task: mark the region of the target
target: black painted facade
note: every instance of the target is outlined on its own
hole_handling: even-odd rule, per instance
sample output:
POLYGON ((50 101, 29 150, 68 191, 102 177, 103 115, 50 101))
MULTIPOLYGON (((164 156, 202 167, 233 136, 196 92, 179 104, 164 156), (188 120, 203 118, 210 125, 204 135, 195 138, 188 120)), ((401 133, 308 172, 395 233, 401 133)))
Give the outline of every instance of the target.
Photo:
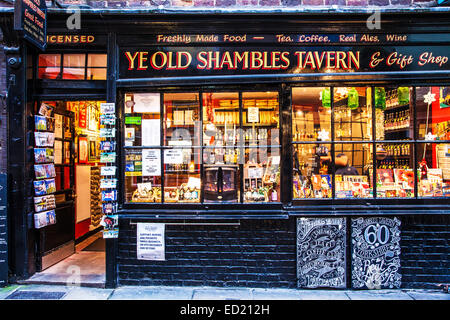
MULTIPOLYGON (((237 286, 295 288, 298 280, 296 259, 297 241, 296 221, 301 217, 345 217, 347 221, 347 287, 351 288, 351 244, 350 219, 356 217, 379 216, 396 217, 401 220, 401 288, 436 288, 436 283, 450 283, 450 226, 449 203, 448 199, 357 200, 291 201, 291 160, 287 160, 282 167, 283 185, 282 203, 273 205, 181 205, 158 205, 124 204, 123 195, 119 194, 119 239, 107 239, 107 255, 106 286, 130 285, 237 286), (166 261, 143 261, 136 258, 136 222, 166 223, 166 261)), ((6 68, 7 80, 14 73, 16 85, 10 87, 8 103, 9 127, 8 163, 9 209, 9 226, 9 256, 10 282, 27 278, 35 272, 35 233, 32 226, 32 191, 29 185, 33 178, 32 161, 32 132, 29 120, 31 114, 29 102, 35 99, 48 98, 73 99, 90 97, 115 102, 118 110, 118 146, 123 145, 121 126, 123 122, 121 110, 123 94, 126 90, 183 90, 190 88, 275 88, 281 92, 281 116, 283 122, 290 123, 290 100, 287 89, 294 85, 381 84, 430 85, 449 85, 449 72, 402 73, 401 69, 391 74, 346 74, 333 78, 317 75, 281 77, 274 74, 266 76, 233 76, 211 78, 199 76, 180 78, 119 78, 119 49, 133 42, 137 49, 153 44, 146 35, 161 33, 238 33, 245 29, 248 33, 273 34, 281 32, 306 32, 337 33, 366 32, 364 14, 336 14, 328 16, 300 15, 199 15, 194 17, 181 14, 158 16, 150 14, 135 15, 123 12, 123 14, 87 13, 80 34, 94 34, 99 41, 85 46, 73 45, 49 45, 47 52, 69 52, 81 50, 94 50, 108 53, 108 81, 58 81, 50 80, 26 81, 26 68, 6 68)), ((447 13, 388 14, 386 28, 397 33, 426 34, 438 31, 449 38, 450 28, 447 13)), ((26 62, 29 53, 36 63, 37 51, 12 37, 8 44, 7 57, 20 57, 26 62)), ((64 13, 49 12, 48 34, 66 34, 64 13)), ((283 125, 282 129, 284 159, 289 159, 290 126, 283 125)), ((436 43, 444 53, 450 43, 436 43)), ((430 45, 425 35, 419 42, 420 46, 430 45)), ((120 169, 124 164, 119 160, 117 165, 120 169)), ((123 173, 119 168, 119 182, 123 173)))

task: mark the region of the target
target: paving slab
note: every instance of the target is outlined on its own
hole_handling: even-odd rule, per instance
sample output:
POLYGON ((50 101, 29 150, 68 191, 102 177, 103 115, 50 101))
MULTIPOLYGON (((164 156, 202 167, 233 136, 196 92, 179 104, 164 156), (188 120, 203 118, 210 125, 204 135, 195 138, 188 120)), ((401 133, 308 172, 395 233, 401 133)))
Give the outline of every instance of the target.
POLYGON ((72 287, 68 293, 66 294, 62 300, 107 300, 111 294, 114 290, 112 289, 87 288, 85 287, 72 287))
POLYGON ((0 300, 4 299, 11 294, 21 286, 15 285, 10 285, 12 286, 3 287, 5 288, 0 288, 0 300))
POLYGON ((351 300, 413 300, 411 296, 404 292, 400 290, 380 290, 360 291, 354 290, 356 291, 345 291, 351 300))
POLYGON ((349 296, 346 293, 346 291, 334 290, 299 290, 299 294, 301 298, 301 300, 350 300, 349 296))
POLYGON ((140 287, 128 286, 126 287, 120 287, 115 289, 110 296, 108 300, 191 300, 193 293, 193 288, 173 287, 140 287))
POLYGON ((409 290, 405 292, 415 300, 450 300, 450 295, 449 293, 445 293, 441 291, 427 290, 409 290))
POLYGON ((301 296, 297 290, 287 289, 252 289, 252 299, 255 300, 301 300, 301 296))
POLYGON ((192 300, 251 300, 252 298, 251 289, 244 289, 238 288, 240 289, 222 288, 203 288, 201 289, 194 289, 193 293, 192 300))

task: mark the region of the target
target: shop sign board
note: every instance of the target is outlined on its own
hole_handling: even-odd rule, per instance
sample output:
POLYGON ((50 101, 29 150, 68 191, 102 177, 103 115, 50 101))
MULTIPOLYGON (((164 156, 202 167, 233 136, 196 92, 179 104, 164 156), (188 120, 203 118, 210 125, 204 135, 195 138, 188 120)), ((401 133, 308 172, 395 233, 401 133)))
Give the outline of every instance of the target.
POLYGON ((298 286, 304 288, 346 288, 346 218, 299 218, 297 221, 297 264, 298 286))
POLYGON ((137 260, 146 260, 165 261, 165 224, 157 223, 137 223, 137 260))
POLYGON ((352 255, 352 287, 356 289, 385 289, 400 288, 401 283, 400 264, 400 220, 396 218, 382 217, 374 217, 364 218, 361 217, 352 219, 351 229, 352 255))
POLYGON ((7 174, 3 173, 0 176, 0 287, 6 286, 8 278, 8 257, 7 234, 7 174))
POLYGON ((45 0, 15 0, 14 19, 14 29, 24 32, 22 37, 41 50, 45 50, 47 43, 47 9, 45 0))
POLYGON ((450 55, 446 46, 430 45, 426 47, 413 45, 405 46, 379 46, 337 45, 332 47, 306 46, 289 46, 283 43, 276 46, 256 46, 251 43, 245 46, 226 46, 154 47, 124 47, 120 49, 120 66, 119 71, 121 79, 134 78, 161 78, 187 76, 191 77, 202 76, 285 74, 297 75, 310 73, 317 74, 330 74, 335 75, 353 73, 384 72, 407 72, 450 71, 450 55))

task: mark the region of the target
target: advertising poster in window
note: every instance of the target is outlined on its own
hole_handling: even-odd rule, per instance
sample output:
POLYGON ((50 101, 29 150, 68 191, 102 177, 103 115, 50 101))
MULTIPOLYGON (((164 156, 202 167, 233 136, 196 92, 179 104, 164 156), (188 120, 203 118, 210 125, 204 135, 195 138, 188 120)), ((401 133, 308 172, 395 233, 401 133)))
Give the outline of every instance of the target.
POLYGON ((155 223, 137 223, 137 260, 144 260, 165 261, 165 224, 155 223))
POLYGON ((54 135, 55 133, 55 138, 62 139, 63 137, 63 116, 55 113, 55 128, 54 135))
POLYGON ((83 137, 81 136, 77 139, 79 139, 78 156, 79 154, 79 163, 87 163, 88 161, 88 141, 87 137, 83 137))
POLYGON ((81 128, 86 128, 87 126, 87 108, 85 104, 84 103, 80 103, 79 107, 79 111, 78 126, 81 128))
POLYGON ((160 144, 160 120, 158 119, 142 119, 142 146, 159 146, 160 144))

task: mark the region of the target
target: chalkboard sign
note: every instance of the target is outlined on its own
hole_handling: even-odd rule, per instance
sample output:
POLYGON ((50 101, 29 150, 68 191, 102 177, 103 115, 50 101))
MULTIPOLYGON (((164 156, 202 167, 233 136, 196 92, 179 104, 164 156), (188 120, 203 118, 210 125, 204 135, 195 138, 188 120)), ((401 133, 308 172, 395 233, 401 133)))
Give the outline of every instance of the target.
POLYGON ((8 270, 8 261, 7 238, 7 187, 7 174, 0 174, 0 287, 7 286, 8 270))
POLYGON ((376 289, 399 288, 401 284, 400 263, 400 220, 396 218, 378 217, 372 217, 370 218, 352 218, 352 284, 353 288, 362 289, 376 289))
POLYGON ((345 256, 346 248, 346 222, 345 218, 301 218, 297 220, 297 264, 298 286, 305 288, 317 288, 321 287, 336 288, 346 288, 346 260, 345 256))

